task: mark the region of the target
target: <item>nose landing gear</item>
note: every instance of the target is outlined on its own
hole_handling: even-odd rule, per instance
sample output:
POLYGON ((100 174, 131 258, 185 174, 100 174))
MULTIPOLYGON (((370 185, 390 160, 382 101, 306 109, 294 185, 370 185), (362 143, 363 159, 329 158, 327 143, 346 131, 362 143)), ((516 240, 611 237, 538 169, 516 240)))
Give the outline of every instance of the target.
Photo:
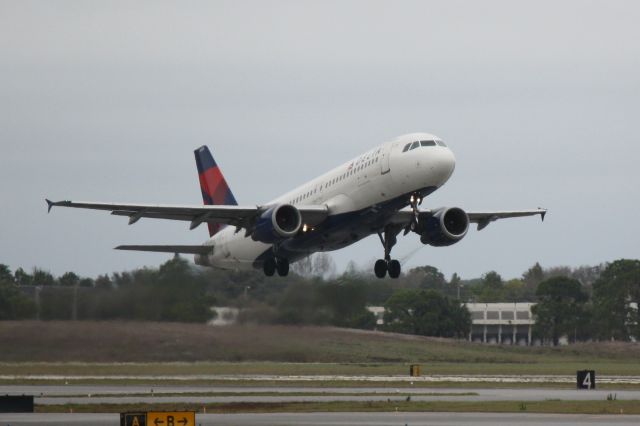
POLYGON ((404 235, 407 235, 411 231, 416 231, 418 227, 419 215, 419 211, 418 207, 422 202, 422 197, 419 193, 415 193, 410 196, 410 204, 413 214, 413 216, 410 222, 404 231, 404 235))
POLYGON ((396 235, 400 231, 389 226, 384 228, 384 237, 381 232, 377 232, 385 252, 384 259, 379 259, 375 262, 374 271, 377 278, 384 278, 388 272, 390 278, 398 278, 401 273, 401 266, 399 261, 395 259, 391 259, 390 253, 393 246, 396 244, 397 240, 396 235))

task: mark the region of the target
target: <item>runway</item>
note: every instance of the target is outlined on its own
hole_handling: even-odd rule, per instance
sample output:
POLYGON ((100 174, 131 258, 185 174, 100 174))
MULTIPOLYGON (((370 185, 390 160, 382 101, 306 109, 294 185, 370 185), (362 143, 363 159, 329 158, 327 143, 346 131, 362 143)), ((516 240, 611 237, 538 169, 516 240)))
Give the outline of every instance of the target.
MULTIPOLYGON (((566 426, 599 425, 640 425, 640 416, 632 415, 570 415, 548 414, 529 414, 457 413, 274 413, 272 414, 196 414, 196 423, 201 426, 292 426, 296 425, 313 426, 341 426, 345 425, 356 426, 432 426, 436 425, 451 426, 493 425, 498 424, 535 426, 561 425, 566 426)), ((74 425, 119 426, 119 414, 0 414, 0 422, 1 426, 74 425)))
POLYGON ((155 386, 45 385, 1 385, 0 394, 25 395, 34 395, 36 404, 52 405, 72 403, 83 404, 187 403, 271 402, 330 401, 372 401, 403 400, 410 394, 412 401, 523 401, 568 400, 582 401, 589 400, 606 400, 608 395, 614 395, 617 400, 640 400, 640 390, 591 390, 528 388, 502 388, 498 389, 486 388, 383 388, 379 387, 357 388, 248 387, 164 386, 155 386))
MULTIPOLYGON (((604 401, 609 394, 615 394, 618 400, 640 400, 640 390, 592 390, 529 388, 510 389, 472 388, 395 388, 377 387, 355 388, 263 387, 203 386, 171 386, 57 385, 1 385, 0 394, 34 395, 36 405, 81 404, 126 404, 199 403, 325 401, 406 401, 407 396, 411 396, 411 401, 534 401, 557 400, 604 401)), ((500 424, 536 426, 561 425, 574 426, 607 424, 624 425, 640 425, 640 415, 576 415, 517 413, 413 413, 409 412, 361 413, 319 413, 277 413, 197 414, 196 420, 198 425, 258 426, 279 425, 333 426, 342 425, 386 425, 412 426, 429 425, 487 425, 500 424)), ((118 414, 85 413, 68 414, 32 413, 26 414, 0 414, 0 426, 61 425, 94 425, 103 426, 120 424, 118 414)))
MULTIPOLYGON (((182 382, 205 381, 227 382, 231 385, 238 382, 302 382, 326 382, 330 381, 339 382, 371 382, 373 387, 377 383, 388 382, 423 383, 500 383, 505 384, 514 383, 545 383, 574 384, 576 379, 575 375, 426 375, 418 377, 412 377, 405 375, 267 375, 260 374, 254 375, 235 374, 231 375, 220 374, 170 375, 66 375, 44 374, 25 374, 9 375, 0 375, 0 381, 27 381, 31 380, 65 382, 71 383, 79 381, 107 381, 112 380, 135 381, 163 381, 182 382)), ((598 375, 598 382, 602 384, 640 384, 640 376, 624 376, 598 375)))

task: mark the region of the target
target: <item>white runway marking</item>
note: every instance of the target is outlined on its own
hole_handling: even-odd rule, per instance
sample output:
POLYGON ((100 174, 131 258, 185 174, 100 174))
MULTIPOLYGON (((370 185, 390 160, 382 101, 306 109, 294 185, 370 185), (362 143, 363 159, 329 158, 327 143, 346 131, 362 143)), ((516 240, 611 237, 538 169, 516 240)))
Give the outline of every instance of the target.
MULTIPOLYGON (((240 381, 307 382, 336 381, 389 382, 397 382, 434 383, 441 382, 466 383, 575 383, 576 375, 433 375, 417 377, 411 377, 404 375, 373 376, 369 375, 357 376, 331 375, 297 375, 291 376, 271 375, 153 375, 0 375, 0 380, 10 381, 27 380, 71 381, 90 380, 173 381, 224 381, 235 382, 240 381)), ((597 376, 597 382, 603 384, 640 384, 640 376, 597 376)))

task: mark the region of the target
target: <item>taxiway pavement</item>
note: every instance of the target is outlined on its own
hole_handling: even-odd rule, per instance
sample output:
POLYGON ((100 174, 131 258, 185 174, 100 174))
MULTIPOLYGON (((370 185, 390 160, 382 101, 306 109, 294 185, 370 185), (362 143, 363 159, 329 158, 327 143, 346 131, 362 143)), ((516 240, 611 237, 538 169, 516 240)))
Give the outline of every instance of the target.
MULTIPOLYGON (((552 425, 571 426, 598 425, 640 425, 640 416, 634 415, 575 415, 567 414, 475 413, 270 413, 268 414, 196 414, 196 424, 200 426, 314 426, 340 426, 344 425, 357 426, 432 426, 436 425, 449 426, 469 426, 502 424, 509 425, 544 426, 552 425)), ((55 426, 65 425, 76 426, 84 425, 107 426, 119 426, 119 414, 87 414, 79 413, 77 414, 0 414, 0 426, 34 426, 38 425, 55 426)))

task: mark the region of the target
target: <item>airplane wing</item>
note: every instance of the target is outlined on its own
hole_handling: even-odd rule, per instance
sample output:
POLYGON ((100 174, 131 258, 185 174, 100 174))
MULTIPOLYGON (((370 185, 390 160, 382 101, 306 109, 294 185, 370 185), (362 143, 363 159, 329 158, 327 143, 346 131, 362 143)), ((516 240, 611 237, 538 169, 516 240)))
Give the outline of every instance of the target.
MULTIPOLYGON (((477 230, 482 230, 491 223, 499 219, 540 215, 543 221, 548 210, 540 208, 537 209, 528 210, 506 211, 466 212, 470 223, 477 223, 477 230)), ((389 222, 400 225, 406 225, 410 223, 413 218, 413 212, 408 209, 398 211, 398 212, 390 218, 389 222)), ((428 216, 433 214, 437 210, 422 210, 419 212, 419 216, 428 216)))
POLYGON ((114 248, 117 250, 122 250, 145 251, 150 252, 173 253, 191 254, 210 255, 213 251, 213 246, 203 245, 120 245, 114 248))
MULTIPOLYGON (((129 225, 134 224, 141 218, 148 218, 189 221, 191 230, 203 223, 221 223, 251 230, 257 218, 271 206, 206 205, 193 206, 138 204, 128 204, 89 202, 60 201, 54 202, 46 199, 49 212, 53 206, 101 210, 110 211, 113 215, 129 217, 129 225)), ((302 216, 303 223, 313 226, 323 221, 328 215, 328 208, 324 206, 310 206, 297 207, 302 216)))
POLYGON ((467 214, 471 223, 477 223, 477 229, 482 230, 491 223, 499 219, 530 216, 539 215, 543 222, 547 211, 546 209, 539 208, 531 210, 509 211, 479 212, 467 212, 467 214))

